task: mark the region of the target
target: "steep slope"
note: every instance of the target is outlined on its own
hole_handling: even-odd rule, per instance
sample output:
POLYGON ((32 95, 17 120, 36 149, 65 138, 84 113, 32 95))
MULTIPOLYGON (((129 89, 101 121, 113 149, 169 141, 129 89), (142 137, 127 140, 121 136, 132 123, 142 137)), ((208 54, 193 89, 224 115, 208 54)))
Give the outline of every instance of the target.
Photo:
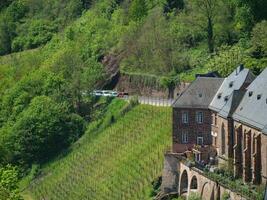
POLYGON ((50 164, 44 168, 45 175, 33 184, 28 191, 32 194, 33 199, 55 199, 59 200, 100 199, 116 200, 123 199, 149 199, 151 183, 154 179, 160 175, 163 161, 163 152, 169 147, 171 140, 171 125, 170 121, 171 117, 171 113, 169 108, 161 108, 149 106, 139 105, 132 110, 114 124, 108 128, 99 133, 97 137, 88 137, 88 133, 84 136, 72 152, 65 157, 50 164))

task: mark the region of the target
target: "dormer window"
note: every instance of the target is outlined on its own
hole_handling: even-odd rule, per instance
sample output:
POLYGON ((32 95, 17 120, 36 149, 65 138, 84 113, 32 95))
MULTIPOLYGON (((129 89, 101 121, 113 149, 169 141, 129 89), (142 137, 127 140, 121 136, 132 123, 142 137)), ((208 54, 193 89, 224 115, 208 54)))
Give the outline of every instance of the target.
POLYGON ((249 97, 251 97, 253 95, 253 91, 250 91, 249 93, 249 97))
POLYGON ((219 93, 217 96, 218 99, 221 99, 222 95, 222 93, 219 93))
POLYGON ((261 94, 257 95, 257 100, 260 100, 261 98, 261 94))
POLYGON ((229 96, 225 96, 224 101, 227 102, 229 98, 227 97, 229 96))
POLYGON ((229 84, 229 88, 232 88, 233 86, 233 82, 232 80, 229 84))
POLYGON ((199 97, 201 98, 202 97, 202 93, 199 93, 199 97))

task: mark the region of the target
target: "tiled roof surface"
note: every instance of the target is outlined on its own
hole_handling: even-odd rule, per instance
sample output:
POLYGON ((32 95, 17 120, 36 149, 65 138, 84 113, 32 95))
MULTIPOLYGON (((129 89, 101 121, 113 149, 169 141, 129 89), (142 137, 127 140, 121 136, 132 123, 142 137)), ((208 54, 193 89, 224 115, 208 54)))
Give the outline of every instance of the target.
POLYGON ((225 79, 213 99, 209 107, 212 110, 222 114, 224 117, 228 117, 233 111, 234 108, 236 108, 242 97, 243 92, 234 92, 236 89, 236 91, 240 90, 244 90, 244 88, 241 88, 251 83, 255 78, 255 77, 252 72, 248 69, 243 69, 239 67, 237 69, 226 78, 225 79))
POLYGON ((201 77, 199 77, 194 80, 183 93, 179 96, 175 102, 174 101, 173 107, 190 108, 208 108, 208 107, 210 103, 224 79, 222 78, 201 77))
POLYGON ((233 118, 236 120, 252 126, 262 131, 266 134, 267 134, 267 67, 249 86, 246 93, 243 98, 233 115, 233 118))

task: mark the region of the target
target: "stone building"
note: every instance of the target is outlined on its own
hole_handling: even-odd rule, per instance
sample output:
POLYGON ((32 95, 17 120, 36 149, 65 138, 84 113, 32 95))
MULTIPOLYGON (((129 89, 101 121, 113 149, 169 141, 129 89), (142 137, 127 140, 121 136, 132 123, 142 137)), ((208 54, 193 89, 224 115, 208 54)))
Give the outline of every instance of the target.
POLYGON ((224 80, 210 104, 209 108, 212 112, 211 134, 212 138, 212 147, 216 148, 219 161, 219 163, 223 163, 229 159, 229 158, 233 158, 233 123, 232 115, 235 110, 242 99, 244 94, 245 94, 246 88, 255 78, 254 74, 248 69, 244 69, 243 66, 240 66, 235 70, 227 77, 224 80))
POLYGON ((267 67, 249 86, 241 102, 237 108, 233 115, 234 123, 234 129, 233 133, 234 137, 233 155, 234 161, 234 171, 237 176, 243 177, 244 181, 255 183, 253 184, 266 183, 267 181, 267 67))
POLYGON ((225 79, 216 77, 212 78, 204 77, 197 77, 177 99, 173 105, 173 141, 172 152, 165 156, 167 165, 165 164, 163 179, 162 191, 169 191, 173 192, 177 191, 178 195, 189 194, 197 191, 203 199, 221 199, 224 190, 231 195, 231 199, 244 199, 241 195, 219 183, 206 177, 202 167, 208 167, 211 171, 219 167, 215 161, 218 160, 220 165, 222 163, 232 164, 235 176, 253 184, 267 184, 267 68, 256 78, 250 70, 239 67, 225 79), (194 155, 194 162, 190 162, 192 158, 188 159, 188 155, 194 155))
POLYGON ((193 146, 196 144, 201 145, 199 146, 211 145, 212 140, 211 139, 211 112, 208 107, 215 94, 219 88, 222 83, 224 79, 220 78, 210 77, 197 77, 195 81, 180 95, 174 103, 173 106, 173 152, 178 153, 183 153, 188 150, 192 150, 193 146))

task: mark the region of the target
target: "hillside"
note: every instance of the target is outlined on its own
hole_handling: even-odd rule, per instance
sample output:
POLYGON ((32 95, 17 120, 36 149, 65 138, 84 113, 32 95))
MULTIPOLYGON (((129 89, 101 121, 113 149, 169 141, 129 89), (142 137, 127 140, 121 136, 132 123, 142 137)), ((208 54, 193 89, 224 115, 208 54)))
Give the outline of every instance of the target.
MULTIPOLYGON (((78 140, 89 132, 87 128, 104 115, 110 100, 103 101, 90 95, 93 90, 105 88, 113 89, 116 85, 111 81, 114 77, 123 76, 125 82, 131 82, 134 88, 140 85, 140 89, 145 86, 149 89, 162 89, 169 92, 169 97, 173 96, 175 87, 182 81, 191 82, 196 74, 216 70, 223 76, 227 75, 238 65, 242 63, 257 75, 267 66, 267 26, 266 1, 234 0, 228 1, 216 0, 82 0, 8 0, 0 2, 0 196, 4 194, 9 197, 19 195, 17 188, 18 181, 24 178, 36 166, 44 166, 63 153, 78 140), (5 184, 8 179, 12 179, 11 183, 5 184)), ((120 87, 125 89, 125 84, 120 87)), ((15 197, 11 200, 20 199, 15 197)))
POLYGON ((74 146, 71 152, 64 157, 48 164, 43 168, 41 177, 34 181, 31 185, 28 191, 31 195, 33 199, 55 199, 59 200, 100 199, 116 200, 123 199, 148 199, 152 188, 151 182, 161 174, 163 162, 163 152, 170 146, 171 136, 170 109, 150 106, 139 105, 125 115, 112 125, 95 135, 90 137, 90 126, 88 131, 74 146))

